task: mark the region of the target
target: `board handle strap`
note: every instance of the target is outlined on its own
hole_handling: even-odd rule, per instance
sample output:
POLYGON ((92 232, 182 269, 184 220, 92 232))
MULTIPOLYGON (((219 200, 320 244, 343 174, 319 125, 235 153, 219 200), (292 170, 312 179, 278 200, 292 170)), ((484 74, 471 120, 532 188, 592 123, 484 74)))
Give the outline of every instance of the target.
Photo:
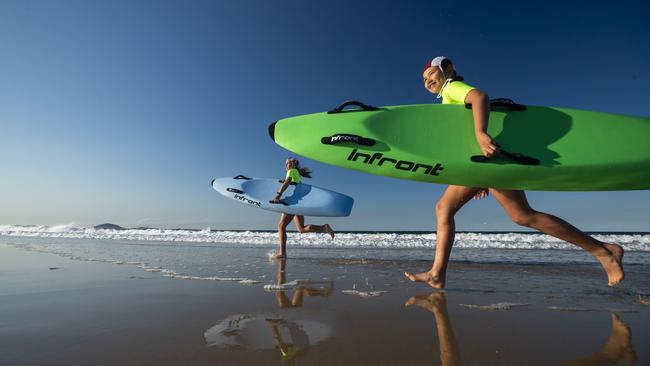
MULTIPOLYGON (((525 165, 539 165, 540 161, 537 159, 532 157, 526 156, 522 154, 509 152, 501 149, 499 151, 501 156, 508 158, 520 164, 525 165)), ((486 157, 482 155, 475 155, 470 158, 471 161, 480 163, 488 161, 490 158, 486 157)))
POLYGON ((274 204, 281 204, 285 206, 287 206, 289 205, 285 202, 281 200, 277 202, 269 201, 269 203, 274 204))
POLYGON ((327 112, 329 114, 334 114, 343 112, 346 107, 351 106, 356 106, 360 108, 361 109, 356 109, 353 111, 375 111, 379 110, 379 108, 365 104, 359 101, 355 100, 350 100, 343 103, 337 107, 327 112))
MULTIPOLYGON (((282 184, 286 181, 282 179, 279 179, 278 182, 282 184)), ((295 186, 298 184, 294 182, 290 182, 289 184, 295 186)))
POLYGON ((352 143, 359 145, 366 146, 374 146, 377 142, 373 139, 364 137, 356 135, 348 134, 335 134, 335 135, 323 137, 321 139, 321 144, 335 145, 347 142, 352 143))
MULTIPOLYGON (((526 106, 521 104, 516 103, 512 100, 507 98, 494 98, 496 99, 491 99, 489 104, 491 110, 503 110, 503 109, 511 111, 522 111, 526 110, 526 106)), ((472 109, 472 103, 466 103, 465 106, 468 109, 472 109)))

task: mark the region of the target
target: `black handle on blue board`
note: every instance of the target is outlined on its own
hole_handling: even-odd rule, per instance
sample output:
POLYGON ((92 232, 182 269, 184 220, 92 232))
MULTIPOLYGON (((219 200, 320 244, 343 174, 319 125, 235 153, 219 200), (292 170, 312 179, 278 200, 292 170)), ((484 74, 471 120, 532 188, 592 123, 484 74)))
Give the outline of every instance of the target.
POLYGON ((355 100, 350 100, 343 103, 337 107, 327 112, 329 114, 334 114, 343 112, 346 107, 351 106, 356 106, 360 108, 353 111, 375 111, 379 110, 379 108, 365 104, 359 101, 355 100))
POLYGON ((233 178, 234 179, 241 179, 250 180, 252 179, 243 175, 238 175, 233 178))
MULTIPOLYGON (((284 180, 280 179, 277 181, 282 184, 285 182, 284 180)), ((295 185, 294 186, 298 184, 296 183, 292 181, 293 182, 288 183, 291 185, 295 185)))
POLYGON ((289 205, 285 202, 281 200, 277 202, 271 201, 269 201, 269 203, 274 204, 281 204, 285 206, 287 206, 289 205))
POLYGON ((234 188, 226 188, 226 191, 233 193, 244 194, 244 191, 234 188))

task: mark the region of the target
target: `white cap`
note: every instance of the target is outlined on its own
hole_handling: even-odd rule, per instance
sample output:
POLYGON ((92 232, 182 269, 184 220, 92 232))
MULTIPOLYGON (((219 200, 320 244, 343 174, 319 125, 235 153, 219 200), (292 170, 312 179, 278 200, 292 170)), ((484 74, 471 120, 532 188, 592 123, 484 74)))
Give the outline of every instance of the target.
POLYGON ((432 67, 442 67, 442 65, 441 65, 444 60, 448 60, 448 58, 444 56, 440 56, 433 58, 431 61, 426 64, 423 70, 423 73, 427 68, 432 67))

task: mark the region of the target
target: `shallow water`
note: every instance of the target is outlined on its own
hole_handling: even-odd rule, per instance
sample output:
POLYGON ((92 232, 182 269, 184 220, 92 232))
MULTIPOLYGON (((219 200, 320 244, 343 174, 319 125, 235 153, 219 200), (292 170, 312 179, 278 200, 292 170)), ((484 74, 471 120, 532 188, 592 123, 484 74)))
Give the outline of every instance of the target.
MULTIPOLYGON (((650 270, 644 265, 629 265, 625 282, 616 288, 606 287, 606 277, 596 263, 514 263, 511 249, 501 255, 511 262, 454 261, 449 267, 446 292, 433 291, 425 285, 408 281, 401 272, 423 270, 430 266, 431 248, 419 252, 411 249, 353 248, 341 249, 290 247, 288 261, 269 261, 267 253, 274 246, 87 239, 2 237, 5 259, 13 263, 12 255, 28 261, 4 268, 0 279, 2 303, 0 307, 0 335, 10 351, 0 355, 9 364, 145 364, 245 365, 298 364, 410 365, 415 364, 583 365, 614 364, 625 361, 643 364, 650 358, 650 350, 645 346, 650 338, 650 307, 641 301, 650 296, 650 270)), ((539 257, 580 253, 575 251, 548 250, 534 255, 539 257)), ((463 248, 477 257, 492 249, 463 248)))
MULTIPOLYGON (((253 244, 210 242, 185 242, 165 236, 167 240, 107 238, 96 238, 95 233, 89 238, 48 237, 39 230, 39 236, 0 236, 0 243, 27 250, 54 254, 75 260, 103 262, 137 267, 146 272, 172 278, 235 282, 249 285, 273 283, 276 272, 268 254, 276 250, 276 244, 272 242, 253 244)), ((568 249, 529 249, 538 246, 544 248, 548 243, 548 237, 536 234, 498 234, 512 241, 519 237, 524 244, 511 244, 515 249, 477 245, 456 245, 452 253, 448 286, 476 287, 475 283, 485 288, 510 287, 505 284, 511 276, 502 277, 502 273, 516 273, 521 276, 529 276, 529 288, 565 286, 565 281, 574 281, 582 277, 593 280, 595 288, 601 287, 604 275, 595 259, 584 251, 568 249), (479 277, 473 277, 473 272, 480 272, 479 277)), ((325 235, 301 235, 294 233, 289 237, 288 252, 292 264, 290 273, 299 279, 313 279, 314 273, 331 273, 330 277, 339 280, 350 277, 349 272, 362 274, 366 270, 386 278, 383 284, 353 283, 355 291, 381 291, 404 282, 403 271, 426 271, 431 264, 435 248, 423 247, 402 247, 399 238, 403 235, 408 239, 416 234, 395 234, 395 247, 372 247, 350 244, 346 246, 305 245, 292 240, 312 237, 322 240, 325 235)), ((620 242, 627 250, 624 263, 627 274, 626 284, 630 291, 645 296, 650 294, 650 276, 646 276, 650 262, 650 251, 646 251, 648 235, 604 234, 609 240, 620 242)), ((495 239, 494 234, 467 233, 465 242, 482 243, 495 239)), ((365 243, 377 234, 349 234, 362 238, 365 243)), ((247 233, 241 235, 261 235, 265 238, 268 233, 247 233)), ((424 237, 432 234, 418 234, 424 237)))

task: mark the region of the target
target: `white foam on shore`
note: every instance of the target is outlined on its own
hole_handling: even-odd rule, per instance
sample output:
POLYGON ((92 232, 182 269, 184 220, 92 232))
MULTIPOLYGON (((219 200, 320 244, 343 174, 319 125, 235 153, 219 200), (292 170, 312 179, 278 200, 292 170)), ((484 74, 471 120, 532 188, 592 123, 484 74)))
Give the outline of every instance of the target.
POLYGON ((284 284, 270 284, 264 285, 264 290, 267 291, 279 291, 292 289, 300 285, 306 281, 304 280, 293 280, 293 281, 282 283, 284 284))
POLYGON ((195 280, 221 281, 226 282, 236 282, 246 284, 257 283, 261 282, 254 280, 245 278, 231 277, 224 277, 212 276, 208 277, 194 276, 176 273, 175 271, 163 270, 164 274, 162 275, 165 277, 178 279, 195 280))
POLYGON ((27 246, 29 247, 10 245, 9 246, 20 248, 27 251, 31 251, 58 255, 59 256, 73 260, 92 262, 97 262, 122 265, 133 265, 147 272, 154 273, 160 273, 164 277, 176 279, 193 280, 224 281, 222 282, 237 282, 241 284, 249 285, 261 283, 261 281, 253 279, 237 277, 222 277, 214 276, 206 277, 186 275, 177 272, 177 271, 160 267, 150 267, 147 263, 132 261, 110 260, 91 257, 87 258, 76 256, 61 250, 47 250, 43 248, 27 246))
POLYGON ((324 278, 321 280, 299 279, 283 283, 284 284, 270 284, 264 285, 264 290, 269 291, 279 291, 290 290, 302 286, 313 288, 317 288, 332 287, 334 282, 328 278, 324 278))
POLYGON ((514 307, 518 307, 527 306, 531 304, 525 303, 503 302, 498 303, 485 305, 465 304, 458 304, 461 306, 473 309, 493 311, 496 310, 509 310, 514 307))
POLYGON ((547 306, 546 309, 557 311, 574 312, 578 312, 591 311, 588 309, 572 307, 552 306, 547 306))
MULTIPOLYGON (((38 225, 25 226, 17 225, 0 225, 0 236, 19 237, 61 238, 174 242, 209 243, 229 243, 253 245, 275 245, 277 241, 277 232, 267 232, 245 231, 240 232, 230 231, 156 229, 130 229, 122 230, 83 228, 69 224, 52 226, 38 225)), ((435 233, 425 234, 397 233, 338 233, 333 240, 326 235, 313 233, 301 234, 292 232, 288 234, 293 247, 362 248, 434 248, 436 237, 435 233)), ((456 233, 455 248, 534 249, 579 249, 553 237, 534 233, 473 233, 456 233)), ((628 251, 650 252, 650 234, 595 234, 595 238, 602 241, 619 243, 628 251)))
POLYGON ((239 281, 240 284, 251 285, 261 283, 261 281, 248 279, 243 280, 239 281))
POLYGON ((366 298, 371 297, 377 297, 383 295, 383 294, 389 292, 387 291, 359 291, 355 289, 351 289, 353 290, 342 290, 341 292, 346 294, 355 295, 357 296, 366 298))

